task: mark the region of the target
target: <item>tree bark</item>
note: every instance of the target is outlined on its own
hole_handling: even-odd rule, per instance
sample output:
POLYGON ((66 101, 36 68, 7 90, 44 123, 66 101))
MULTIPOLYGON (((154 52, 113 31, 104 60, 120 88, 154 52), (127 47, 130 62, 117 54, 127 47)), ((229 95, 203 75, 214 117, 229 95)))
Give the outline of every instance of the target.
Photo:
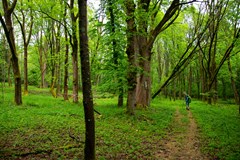
POLYGON ((78 103, 78 93, 79 87, 78 64, 78 47, 77 30, 77 15, 76 17, 73 11, 72 12, 74 5, 74 0, 71 0, 70 3, 70 11, 72 27, 72 40, 71 44, 72 48, 72 56, 73 72, 73 101, 74 103, 78 103))
POLYGON ((60 30, 61 24, 57 24, 57 32, 55 36, 56 38, 56 77, 55 75, 56 79, 56 94, 58 97, 61 93, 61 63, 60 52, 61 48, 60 47, 61 43, 60 38, 61 31, 60 30))
MULTIPOLYGON (((44 50, 43 38, 42 27, 40 33, 39 32, 37 37, 38 41, 38 46, 39 58, 40 72, 41 80, 40 84, 40 88, 45 88, 45 81, 46 67, 46 63, 44 59, 44 52, 43 54, 44 50)), ((46 44, 45 46, 47 46, 46 44)))
MULTIPOLYGON (((68 73, 69 75, 68 70, 69 63, 68 65, 69 48, 68 39, 68 35, 66 27, 64 29, 65 41, 66 45, 65 46, 65 53, 64 68, 64 92, 63 94, 64 100, 68 100, 68 73)), ((65 4, 65 10, 64 15, 65 17, 67 13, 67 9, 65 4)), ((67 24, 66 20, 64 20, 64 25, 66 26, 67 24)))
POLYGON ((190 95, 191 97, 192 93, 192 85, 193 77, 192 68, 190 65, 189 69, 188 78, 188 95, 190 95))
POLYGON ((113 58, 113 62, 115 66, 114 68, 117 73, 118 92, 118 107, 122 107, 123 105, 123 87, 121 79, 121 75, 118 70, 119 66, 118 60, 119 58, 119 54, 120 54, 117 48, 117 41, 115 37, 116 37, 116 26, 115 21, 116 19, 114 13, 114 0, 108 0, 108 6, 107 6, 110 16, 111 33, 112 39, 112 48, 113 58))
POLYGON ((128 57, 128 71, 127 76, 128 86, 127 105, 127 113, 131 115, 134 115, 134 113, 136 102, 136 88, 137 80, 136 61, 136 51, 135 53, 136 37, 135 35, 136 31, 136 26, 134 20, 135 5, 133 0, 126 0, 125 2, 127 18, 126 20, 127 24, 127 32, 126 30, 127 36, 127 46, 126 53, 128 57))
POLYGON ((223 86, 222 89, 222 98, 225 102, 227 99, 226 91, 227 87, 227 86, 224 78, 221 78, 222 86, 223 86))
POLYGON ((55 24, 54 20, 51 20, 51 30, 50 28, 51 32, 51 35, 49 35, 49 42, 48 42, 50 46, 51 62, 51 80, 50 91, 53 97, 56 98, 57 98, 57 97, 56 93, 54 89, 56 84, 56 78, 57 80, 56 73, 56 58, 55 60, 56 52, 56 48, 54 47, 56 47, 55 43, 56 45, 55 37, 56 39, 55 32, 55 24))
POLYGON ((17 54, 15 43, 13 28, 12 19, 12 14, 17 2, 17 0, 15 0, 13 1, 11 6, 10 7, 7 1, 8 0, 2 0, 2 1, 4 12, 5 23, 0 12, 0 20, 4 29, 5 34, 11 50, 12 55, 11 60, 13 69, 15 85, 15 94, 14 101, 17 105, 21 105, 22 103, 22 99, 21 84, 21 80, 19 64, 17 54))
MULTIPOLYGON (((22 21, 19 20, 17 16, 17 15, 14 14, 20 26, 23 39, 24 53, 24 92, 23 90, 24 95, 28 95, 28 47, 31 37, 32 33, 33 21, 33 17, 31 7, 30 10, 30 24, 28 25, 29 27, 29 32, 27 37, 26 20, 26 15, 25 15, 23 10, 21 7, 20 11, 22 15, 22 21)), ((21 4, 22 6, 22 3, 21 4)))
POLYGON ((234 97, 236 104, 240 105, 239 93, 238 92, 235 81, 233 75, 232 68, 230 60, 230 58, 228 58, 228 68, 231 79, 232 88, 234 93, 234 97))
POLYGON ((11 67, 12 65, 11 60, 11 56, 12 55, 8 54, 8 61, 7 59, 8 63, 8 86, 11 87, 12 87, 11 73, 11 67))
POLYGON ((86 126, 85 138, 84 159, 87 160, 95 160, 95 124, 94 115, 93 100, 92 93, 90 68, 89 51, 88 45, 87 24, 87 0, 78 0, 79 14, 79 29, 80 45, 80 49, 81 69, 82 77, 83 97, 83 101, 85 120, 85 128, 86 126))
POLYGON ((138 107, 146 108, 146 107, 150 106, 151 92, 151 56, 151 51, 149 50, 145 50, 147 51, 140 50, 140 54, 143 58, 144 57, 140 62, 139 66, 143 69, 143 73, 140 74, 137 80, 136 103, 138 107))
MULTIPOLYGON (((143 107, 150 106, 151 94, 151 75, 150 77, 151 69, 151 55, 152 55, 151 51, 155 40, 159 34, 170 26, 175 20, 178 17, 180 8, 179 0, 174 0, 169 7, 161 20, 156 26, 156 27, 148 32, 149 28, 149 26, 148 26, 145 18, 140 18, 139 21, 139 25, 138 30, 141 34, 139 37, 139 45, 140 53, 139 66, 142 70, 138 78, 137 89, 137 105, 143 107)), ((148 13, 149 13, 150 0, 141 0, 138 5, 143 12, 148 13)))

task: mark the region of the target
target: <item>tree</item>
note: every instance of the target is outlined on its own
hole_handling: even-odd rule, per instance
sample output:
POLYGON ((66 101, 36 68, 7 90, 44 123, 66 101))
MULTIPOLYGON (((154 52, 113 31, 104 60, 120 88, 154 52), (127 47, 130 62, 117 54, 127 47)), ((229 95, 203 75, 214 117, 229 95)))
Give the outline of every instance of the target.
POLYGON ((72 41, 70 42, 72 49, 72 54, 73 72, 73 101, 74 103, 78 103, 78 92, 79 88, 78 75, 78 47, 77 30, 77 24, 78 14, 74 13, 74 0, 70 0, 70 5, 69 5, 71 21, 72 37, 71 36, 72 41))
MULTIPOLYGON (((234 32, 232 37, 228 39, 227 44, 221 44, 221 38, 224 43, 227 39, 222 39, 223 35, 227 36, 228 37, 225 32, 220 34, 219 30, 223 27, 224 18, 226 17, 227 9, 229 5, 229 1, 220 0, 222 1, 220 1, 215 1, 207 2, 206 7, 207 5, 207 10, 209 14, 206 16, 209 23, 207 25, 206 23, 207 30, 204 35, 205 39, 200 43, 198 45, 200 49, 203 58, 201 63, 202 63, 204 70, 205 78, 203 84, 205 84, 203 93, 204 92, 207 97, 208 102, 210 105, 214 99, 215 103, 217 99, 217 76, 219 72, 219 71, 235 47, 240 35, 240 29, 233 25, 234 29, 235 27, 234 32), (216 59, 217 55, 222 55, 219 62, 217 64, 216 59), (218 49, 221 48, 221 50, 218 49)), ((236 25, 237 22, 232 23, 236 25)))
POLYGON ((236 82, 235 82, 232 70, 231 61, 230 63, 230 58, 228 58, 228 68, 231 80, 232 87, 234 95, 234 97, 236 104, 239 104, 240 106, 240 99, 239 101, 240 96, 239 98, 239 93, 236 86, 236 82))
POLYGON ((29 6, 22 4, 25 3, 21 0, 20 3, 20 10, 22 18, 20 22, 20 20, 16 14, 14 14, 20 26, 23 39, 24 53, 24 90, 23 92, 26 96, 28 93, 28 46, 31 38, 33 25, 33 15, 31 6, 29 9, 29 14, 27 9, 29 6), (27 19, 28 19, 27 15, 28 13, 30 17, 30 21, 28 23, 27 19), (27 31, 27 26, 29 26, 28 29, 27 31), (28 36, 27 34, 28 32, 28 36))
POLYGON ((4 30, 8 43, 9 44, 12 56, 11 59, 14 76, 15 86, 15 96, 14 100, 17 105, 21 105, 22 104, 22 100, 21 83, 21 78, 19 65, 17 52, 15 43, 13 27, 12 18, 12 14, 16 5, 17 1, 18 0, 14 0, 10 6, 9 3, 7 0, 2 0, 2 3, 4 11, 4 16, 5 22, 3 19, 1 13, 0 14, 0 20, 4 30))
POLYGON ((86 160, 95 160, 95 123, 94 116, 93 101, 91 84, 90 69, 89 50, 88 45, 87 24, 87 0, 78 0, 79 16, 79 29, 80 45, 80 49, 81 69, 82 77, 83 97, 83 101, 85 120, 85 129, 86 127, 85 135, 85 139, 84 158, 86 160))
POLYGON ((138 57, 139 75, 137 81, 136 100, 137 106, 145 107, 150 105, 151 93, 151 75, 150 77, 151 70, 151 66, 152 50, 154 42, 160 33, 161 33, 174 23, 177 18, 180 12, 182 5, 194 2, 195 1, 183 2, 181 4, 179 0, 173 0, 170 6, 165 6, 163 1, 155 1, 151 3, 151 0, 141 0, 137 2, 136 16, 134 20, 137 24, 137 31, 138 35, 137 36, 138 52, 139 56, 138 57), (161 16, 159 11, 161 7, 167 8, 164 14, 161 16), (150 18, 144 18, 148 16, 150 18), (160 20, 159 16, 161 17, 160 20))
MULTIPOLYGON (((65 43, 66 50, 65 48, 65 53, 64 68, 64 92, 63 94, 64 100, 68 100, 68 76, 69 78, 68 73, 69 75, 68 70, 68 66, 69 66, 68 62, 69 56, 68 57, 69 52, 69 48, 68 37, 67 29, 68 28, 64 27, 64 31, 65 41, 66 45, 65 43)), ((64 16, 66 19, 67 11, 67 6, 65 3, 64 16)), ((67 26, 67 23, 65 18, 64 22, 64 26, 67 26)))
MULTIPOLYGON (((117 28, 116 19, 115 13, 116 15, 118 8, 115 6, 113 5, 119 4, 112 0, 107 0, 107 9, 109 13, 110 17, 110 35, 112 38, 112 47, 113 61, 115 72, 118 72, 120 66, 119 63, 119 58, 121 53, 119 48, 116 48, 120 45, 116 44, 120 42, 117 42, 117 37, 116 26, 117 28)), ((120 108, 123 104, 123 87, 121 78, 121 74, 117 74, 118 88, 119 93, 118 100, 118 105, 120 108)), ((118 27, 120 27, 119 25, 118 27)))
POLYGON ((150 106, 151 92, 151 78, 149 74, 150 72, 151 74, 151 61, 152 51, 153 45, 155 40, 159 34, 170 26, 175 20, 178 17, 180 9, 180 5, 179 0, 173 0, 171 4, 168 8, 163 17, 159 22, 156 18, 158 14, 158 10, 162 4, 163 1, 158 1, 153 4, 153 8, 151 10, 150 5, 151 0, 141 0, 138 4, 140 13, 138 21, 138 30, 139 34, 138 38, 139 52, 139 66, 141 69, 141 71, 138 78, 137 89, 137 95, 136 97, 137 105, 143 107, 150 106), (150 25, 151 26, 147 25, 150 23, 147 19, 142 17, 147 15, 149 14, 150 16, 152 21, 157 24, 155 27, 150 25))
POLYGON ((126 0, 125 3, 126 8, 126 12, 127 18, 126 17, 127 27, 127 31, 126 29, 127 37, 127 44, 126 53, 128 57, 128 70, 127 79, 128 83, 127 108, 127 113, 131 115, 135 114, 134 113, 134 110, 136 106, 136 92, 137 78, 137 74, 136 55, 136 49, 135 51, 136 43, 136 27, 134 19, 135 5, 133 0, 126 0))

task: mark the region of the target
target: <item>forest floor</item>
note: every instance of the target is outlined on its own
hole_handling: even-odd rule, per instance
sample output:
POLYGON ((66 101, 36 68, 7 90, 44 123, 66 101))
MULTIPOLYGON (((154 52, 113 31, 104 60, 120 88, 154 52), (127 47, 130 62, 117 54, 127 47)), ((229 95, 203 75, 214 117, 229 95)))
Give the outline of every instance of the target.
POLYGON ((210 159, 205 155, 201 153, 200 148, 201 146, 199 138, 198 127, 194 119, 193 118, 192 113, 191 111, 185 112, 181 112, 179 108, 177 108, 175 113, 175 117, 173 122, 170 128, 170 132, 168 134, 166 138, 161 141, 161 145, 160 149, 155 157, 159 157, 159 159, 178 160, 205 160, 210 159))
MULTIPOLYGON (((116 106, 117 97, 111 97, 106 94, 100 95, 99 93, 95 99, 95 109, 101 113, 101 116, 96 114, 96 157, 100 160, 138 159, 145 160, 206 160, 210 159, 219 160, 234 160, 240 159, 240 116, 238 112, 238 106, 232 104, 228 101, 209 106, 204 102, 194 100, 191 104, 190 112, 186 110, 182 100, 170 101, 167 99, 161 98, 154 100, 149 108, 136 110, 135 116, 130 116, 126 114, 126 109, 116 106)), ((84 114, 82 104, 83 103, 75 104, 68 101, 64 101, 60 98, 54 98, 50 96, 48 89, 42 90, 32 87, 29 95, 23 97, 23 106, 15 106, 12 101, 14 94, 13 88, 6 88, 2 100, 0 95, 0 114, 0 160, 37 159, 47 159, 52 160, 59 159, 63 160, 68 159, 82 159, 83 155, 85 132, 84 114)))

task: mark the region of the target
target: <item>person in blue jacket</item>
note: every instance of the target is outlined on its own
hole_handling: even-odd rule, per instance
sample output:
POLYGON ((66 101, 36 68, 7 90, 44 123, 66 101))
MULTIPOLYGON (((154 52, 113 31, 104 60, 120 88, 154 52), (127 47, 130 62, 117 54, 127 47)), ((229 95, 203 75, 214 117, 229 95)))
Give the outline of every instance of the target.
POLYGON ((186 109, 189 110, 190 108, 189 104, 191 103, 191 97, 185 92, 184 91, 184 96, 186 104, 186 109))

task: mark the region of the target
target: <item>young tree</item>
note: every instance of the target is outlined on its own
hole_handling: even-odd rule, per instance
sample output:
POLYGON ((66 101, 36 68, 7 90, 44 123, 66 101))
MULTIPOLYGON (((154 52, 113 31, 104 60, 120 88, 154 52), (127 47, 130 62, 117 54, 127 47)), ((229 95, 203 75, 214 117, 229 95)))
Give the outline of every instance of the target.
POLYGON ((87 24, 87 0, 78 0, 79 16, 79 29, 80 45, 80 49, 81 69, 82 77, 83 97, 83 101, 85 120, 85 129, 86 127, 85 135, 85 139, 84 158, 86 160, 95 160, 95 123, 94 116, 93 101, 92 92, 90 72, 90 68, 89 51, 88 45, 87 24))
MULTIPOLYGON (((66 27, 64 28, 65 44, 66 42, 65 47, 65 53, 64 68, 64 92, 63 94, 64 100, 68 100, 68 76, 69 78, 68 73, 69 75, 68 70, 68 66, 69 66, 68 62, 69 56, 68 57, 69 53, 69 49, 68 36, 67 29, 66 27)), ((64 22, 64 26, 68 26, 67 25, 66 17, 67 13, 67 6, 65 3, 64 15, 65 19, 64 22)))
MULTIPOLYGON (((117 2, 116 4, 115 0, 107 0, 107 9, 109 13, 110 17, 110 35, 112 38, 112 51, 113 57, 112 55, 114 66, 115 72, 118 72, 120 66, 119 63, 119 59, 121 52, 118 52, 121 50, 117 47, 119 46, 117 40, 117 36, 116 27, 117 25, 116 20, 117 20, 115 15, 117 12, 118 8, 116 6, 117 2), (115 9, 115 13, 114 11, 115 9)), ((121 79, 121 75, 119 74, 117 74, 118 88, 119 93, 118 100, 118 105, 120 108, 123 104, 123 87, 121 79)), ((119 25, 118 27, 120 27, 119 25)))
POLYGON ((4 13, 4 19, 3 18, 0 11, 0 19, 2 26, 3 26, 6 37, 9 44, 12 56, 11 59, 13 69, 15 85, 15 96, 14 100, 17 105, 21 105, 22 104, 22 100, 21 83, 21 78, 19 65, 17 52, 15 43, 13 27, 12 18, 12 14, 16 5, 17 1, 18 0, 14 0, 10 6, 9 3, 7 0, 2 0, 2 2, 4 13), (3 20, 5 19, 5 21, 3 20))
MULTIPOLYGON (((206 89, 204 92, 207 96, 208 103, 211 104, 214 99, 215 103, 217 99, 216 93, 217 95, 217 76, 219 71, 235 47, 240 35, 240 29, 235 27, 235 30, 232 37, 228 39, 227 43, 223 46, 221 43, 221 41, 224 34, 227 38, 229 36, 224 33, 220 34, 220 30, 223 26, 223 21, 226 16, 227 10, 229 6, 229 1, 222 0, 220 1, 214 1, 206 2, 206 8, 208 12, 207 20, 210 24, 207 24, 207 31, 204 35, 205 39, 203 42, 198 44, 201 51, 202 57, 203 57, 202 62, 204 70, 204 73, 206 77, 205 80, 207 80, 201 83, 205 84, 204 89, 206 89), (217 63, 216 59, 218 55, 220 56, 218 58, 221 60, 217 63), (207 47, 203 47, 207 45, 207 47), (221 48, 221 50, 218 49, 221 48)), ((236 25, 236 22, 232 23, 236 25)), ((223 41, 226 41, 225 37, 223 41)))
POLYGON ((31 7, 29 8, 30 7, 25 5, 27 4, 24 4, 23 0, 21 0, 20 3, 21 6, 20 6, 21 20, 18 17, 18 15, 14 14, 20 26, 23 39, 24 53, 24 90, 23 92, 26 96, 28 93, 28 46, 31 38, 33 25, 33 12, 31 7), (28 20, 29 17, 29 22, 28 20))

